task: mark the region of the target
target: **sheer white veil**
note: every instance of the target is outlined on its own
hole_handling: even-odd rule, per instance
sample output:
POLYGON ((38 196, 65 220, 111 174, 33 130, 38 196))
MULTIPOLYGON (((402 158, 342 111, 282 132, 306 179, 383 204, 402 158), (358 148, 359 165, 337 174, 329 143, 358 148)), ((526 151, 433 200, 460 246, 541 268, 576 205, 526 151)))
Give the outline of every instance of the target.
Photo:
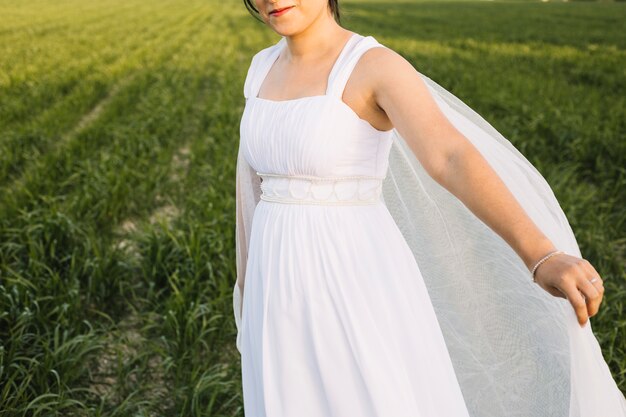
MULTIPOLYGON (((505 241, 471 212, 465 205, 428 175, 401 135, 394 129, 387 175, 383 183, 384 201, 415 256, 433 304, 471 417, 626 417, 626 400, 614 381, 591 328, 592 319, 581 329, 569 301, 551 295, 534 283, 524 263, 505 241)), ((566 217, 547 182, 529 161, 491 125, 454 95, 423 74, 419 74, 441 110, 454 126, 470 140, 495 170, 531 218, 557 248, 573 256, 581 256, 577 242, 566 217)), ((240 146, 237 160, 236 181, 237 216, 236 221, 237 281, 243 288, 252 219, 260 193, 259 178, 243 157, 240 146)), ((233 306, 238 331, 236 347, 240 350, 241 296, 239 285, 234 285, 233 306)))

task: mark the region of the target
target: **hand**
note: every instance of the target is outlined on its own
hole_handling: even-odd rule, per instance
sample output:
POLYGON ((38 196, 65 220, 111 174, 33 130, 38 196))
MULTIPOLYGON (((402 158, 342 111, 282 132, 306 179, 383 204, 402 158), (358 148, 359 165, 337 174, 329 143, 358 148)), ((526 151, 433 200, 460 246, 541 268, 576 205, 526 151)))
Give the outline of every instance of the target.
POLYGON ((587 260, 562 253, 553 256, 537 267, 535 275, 537 283, 545 290, 554 296, 568 299, 575 310, 579 323, 583 327, 589 318, 596 314, 603 298, 604 290, 603 281, 596 270, 587 260), (594 283, 590 282, 591 278, 598 278, 594 283))

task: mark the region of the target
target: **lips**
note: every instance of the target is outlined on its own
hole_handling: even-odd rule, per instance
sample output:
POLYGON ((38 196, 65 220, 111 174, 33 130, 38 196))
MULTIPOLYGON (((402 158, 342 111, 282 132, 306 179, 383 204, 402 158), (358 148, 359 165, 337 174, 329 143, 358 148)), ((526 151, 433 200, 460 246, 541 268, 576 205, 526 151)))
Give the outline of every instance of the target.
POLYGON ((290 8, 294 6, 287 6, 289 7, 279 8, 281 9, 276 9, 272 10, 269 14, 273 14, 290 8))

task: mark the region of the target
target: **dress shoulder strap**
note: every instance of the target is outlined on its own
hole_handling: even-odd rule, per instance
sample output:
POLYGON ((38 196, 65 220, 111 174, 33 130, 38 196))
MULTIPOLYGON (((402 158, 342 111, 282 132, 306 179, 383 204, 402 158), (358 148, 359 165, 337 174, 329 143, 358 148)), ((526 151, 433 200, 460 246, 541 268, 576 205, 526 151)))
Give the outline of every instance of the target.
POLYGON ((254 55, 251 61, 244 84, 243 94, 246 99, 257 95, 260 88, 260 85, 273 64, 278 57, 283 46, 286 41, 285 37, 281 37, 279 41, 272 45, 261 50, 254 55))
POLYGON ((350 76, 360 57, 369 49, 375 47, 386 47, 378 42, 373 36, 366 36, 364 37, 359 35, 360 39, 353 43, 343 56, 339 59, 329 76, 327 94, 330 95, 334 95, 341 99, 346 84, 350 76))

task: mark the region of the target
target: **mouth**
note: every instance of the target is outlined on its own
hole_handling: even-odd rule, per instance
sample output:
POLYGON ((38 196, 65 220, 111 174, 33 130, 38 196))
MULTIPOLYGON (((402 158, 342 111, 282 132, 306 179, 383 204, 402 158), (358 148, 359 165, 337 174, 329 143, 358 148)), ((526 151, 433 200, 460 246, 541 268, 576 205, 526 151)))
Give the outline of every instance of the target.
POLYGON ((283 11, 291 8, 295 6, 289 6, 287 7, 281 8, 272 10, 269 14, 271 15, 276 14, 281 14, 283 11))

